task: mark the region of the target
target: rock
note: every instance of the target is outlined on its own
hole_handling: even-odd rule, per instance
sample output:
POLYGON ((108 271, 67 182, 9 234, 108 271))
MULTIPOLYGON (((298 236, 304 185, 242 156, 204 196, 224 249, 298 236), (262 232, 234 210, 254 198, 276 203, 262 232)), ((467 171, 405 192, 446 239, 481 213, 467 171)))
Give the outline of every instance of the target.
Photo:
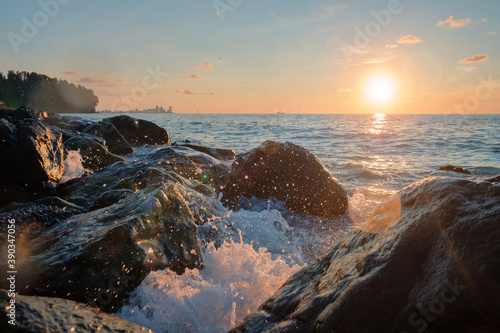
POLYGON ((105 145, 111 153, 121 155, 132 153, 134 151, 132 147, 120 133, 113 124, 108 122, 100 121, 97 123, 89 124, 82 129, 82 132, 90 134, 104 138, 105 142, 105 145))
POLYGON ((137 119, 124 115, 118 116, 103 119, 103 121, 114 125, 125 139, 130 143, 141 144, 157 145, 170 144, 170 136, 166 130, 151 122, 145 120, 137 119))
POLYGON ((500 185, 452 178, 443 179, 429 178, 405 188, 389 201, 381 205, 364 226, 341 239, 323 256, 290 278, 281 289, 231 332, 446 332, 498 332, 500 328, 500 242, 500 185))
POLYGON ((20 107, 16 110, 12 110, 2 109, 0 111, 0 118, 10 118, 14 120, 32 119, 37 120, 43 120, 44 118, 44 113, 38 110, 24 107, 20 107))
POLYGON ((470 171, 464 168, 454 166, 450 165, 445 165, 447 166, 442 166, 437 170, 445 171, 449 171, 459 173, 466 174, 470 175, 471 173, 470 171))
POLYGON ((126 159, 111 153, 97 140, 92 139, 79 135, 74 135, 64 142, 64 147, 68 150, 78 151, 82 157, 82 164, 84 168, 94 171, 97 171, 119 161, 125 161, 126 159))
POLYGON ((0 290, 0 330, 3 332, 18 332, 29 333, 52 332, 74 332, 78 333, 97 332, 128 332, 132 333, 139 332, 152 332, 151 330, 109 314, 100 311, 94 308, 69 300, 56 298, 17 295, 15 298, 15 326, 8 323, 10 319, 8 309, 10 305, 10 298, 6 290, 0 290))
POLYGON ((99 196, 95 202, 93 207, 90 209, 93 210, 106 207, 114 204, 122 199, 126 198, 129 195, 133 193, 133 191, 129 189, 116 189, 114 190, 106 191, 99 196))
POLYGON ((190 148, 194 150, 199 151, 211 156, 220 160, 231 160, 235 158, 236 156, 235 152, 232 150, 228 149, 210 148, 202 146, 190 144, 191 143, 181 142, 176 142, 171 145, 174 146, 182 146, 190 148))
POLYGON ((16 112, 14 115, 0 114, 0 164, 2 168, 0 172, 0 206, 13 201, 25 202, 41 196, 55 194, 55 184, 63 174, 64 169, 62 135, 54 131, 44 123, 31 117, 21 118, 16 112))
POLYGON ((237 207, 237 202, 241 196, 249 198, 253 196, 262 199, 273 197, 284 202, 289 209, 297 213, 333 218, 346 212, 348 203, 347 194, 341 185, 333 178, 325 167, 312 153, 301 147, 288 142, 282 143, 271 141, 266 141, 259 147, 244 155, 239 156, 233 163, 229 181, 224 189, 222 202, 229 207, 237 207))
POLYGON ((104 201, 95 204, 97 200, 103 192, 120 189, 128 189, 134 191, 143 189, 149 185, 172 181, 195 180, 211 186, 214 190, 218 190, 228 180, 229 170, 217 160, 212 157, 185 147, 173 147, 171 148, 160 148, 152 152, 143 159, 136 161, 118 162, 93 174, 69 181, 58 188, 61 197, 80 206, 90 209, 94 206, 101 207, 104 201))
MULTIPOLYGON (((25 233, 26 241, 23 247, 19 247, 16 256, 16 287, 22 294, 44 296, 62 297, 85 303, 109 311, 115 311, 129 292, 135 288, 150 271, 168 268, 180 274, 187 268, 202 268, 201 245, 195 222, 186 201, 180 191, 181 184, 171 182, 151 186, 132 194, 111 206, 88 213, 76 215, 38 231, 36 237, 31 237, 28 229, 25 233)), ((4 261, 0 267, 3 271, 7 271, 4 261)))
POLYGON ((489 179, 484 180, 492 183, 500 183, 500 175, 497 176, 489 179))

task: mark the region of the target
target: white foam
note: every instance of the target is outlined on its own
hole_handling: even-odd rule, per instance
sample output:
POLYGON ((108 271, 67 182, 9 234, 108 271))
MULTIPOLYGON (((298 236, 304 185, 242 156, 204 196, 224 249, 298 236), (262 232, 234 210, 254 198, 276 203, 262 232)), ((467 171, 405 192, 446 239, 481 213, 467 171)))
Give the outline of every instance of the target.
POLYGON ((129 300, 130 304, 123 307, 117 315, 125 319, 147 327, 158 333, 165 332, 202 332, 206 333, 225 332, 253 312, 285 282, 287 278, 300 269, 299 265, 289 265, 279 257, 273 260, 271 253, 261 247, 257 252, 250 244, 225 242, 218 250, 213 245, 209 245, 204 256, 204 270, 188 270, 180 276, 169 270, 158 271, 150 273, 138 288, 134 291, 129 300))
POLYGON ((79 151, 68 151, 66 158, 64 162, 64 172, 61 178, 58 183, 61 184, 66 182, 72 179, 80 177, 83 173, 87 171, 82 164, 82 158, 79 151))

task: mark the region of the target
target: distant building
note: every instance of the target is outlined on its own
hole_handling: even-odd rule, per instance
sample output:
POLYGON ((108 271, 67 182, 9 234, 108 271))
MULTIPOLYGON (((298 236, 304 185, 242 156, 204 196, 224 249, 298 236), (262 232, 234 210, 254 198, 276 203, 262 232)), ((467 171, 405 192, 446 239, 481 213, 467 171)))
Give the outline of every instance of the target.
POLYGON ((140 113, 173 113, 172 106, 169 106, 168 110, 166 110, 161 106, 156 105, 156 107, 155 108, 139 110, 138 108, 135 108, 135 110, 126 111, 118 110, 103 110, 98 112, 105 113, 111 113, 109 112, 118 113, 129 113, 133 112, 140 113))

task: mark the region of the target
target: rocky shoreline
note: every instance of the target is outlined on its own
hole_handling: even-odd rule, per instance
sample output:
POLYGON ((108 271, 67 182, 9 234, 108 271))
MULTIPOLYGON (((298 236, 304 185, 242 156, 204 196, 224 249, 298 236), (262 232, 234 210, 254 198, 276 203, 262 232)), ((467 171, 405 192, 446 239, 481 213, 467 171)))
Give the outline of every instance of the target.
MULTIPOLYGON (((248 153, 237 156, 233 151, 179 142, 171 143, 168 131, 150 122, 122 115, 94 122, 75 117, 55 116, 46 117, 38 111, 21 108, 15 111, 0 110, 0 157, 3 168, 0 178, 0 215, 2 233, 7 234, 6 220, 15 219, 17 238, 17 285, 18 295, 19 332, 39 332, 42 326, 48 331, 61 331, 73 324, 77 332, 92 331, 100 319, 110 332, 135 332, 144 329, 99 311, 116 312, 130 294, 151 271, 168 268, 180 275, 187 269, 203 269, 203 254, 207 242, 227 237, 204 229, 204 223, 212 208, 208 202, 202 209, 193 208, 192 202, 203 202, 203 197, 219 198, 226 207, 239 209, 242 198, 278 198, 291 212, 330 219, 347 214, 348 200, 346 191, 313 154, 295 144, 268 141, 248 153), (62 183, 66 158, 71 151, 78 151, 88 172, 77 178, 62 183), (141 158, 131 159, 129 154, 142 145, 159 146, 141 158), (64 305, 55 312, 51 302, 64 305), (81 319, 76 324, 70 320, 76 316, 81 319)), ((395 198, 381 205, 363 227, 342 239, 320 258, 290 278, 280 290, 232 331, 239 332, 285 331, 290 332, 336 331, 341 332, 487 332, 500 331, 500 246, 497 241, 500 235, 500 188, 498 177, 483 181, 443 177, 425 179, 399 191, 395 198)), ((459 168, 447 166, 442 169, 467 174, 459 168)), ((5 273, 7 262, 2 256, 0 268, 5 273)), ((7 302, 7 297, 1 292, 0 302, 7 302)), ((9 314, 2 305, 2 318, 9 314)), ((0 245, 5 250, 7 245, 2 238, 0 245)), ((4 325, 6 332, 13 329, 4 325)))

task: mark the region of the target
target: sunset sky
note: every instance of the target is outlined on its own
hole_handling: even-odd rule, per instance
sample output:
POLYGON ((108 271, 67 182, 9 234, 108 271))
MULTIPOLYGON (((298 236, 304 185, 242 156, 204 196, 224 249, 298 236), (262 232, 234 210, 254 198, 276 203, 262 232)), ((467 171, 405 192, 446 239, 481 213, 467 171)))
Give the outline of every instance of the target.
POLYGON ((39 1, 10 1, 2 4, 0 52, 0 70, 33 71, 73 82, 94 90, 100 101, 98 109, 128 109, 173 106, 174 112, 233 113, 376 113, 500 113, 500 2, 496 0, 453 0, 441 1, 395 0, 331 1, 321 0, 299 1, 280 0, 150 1, 43 0, 39 1))

